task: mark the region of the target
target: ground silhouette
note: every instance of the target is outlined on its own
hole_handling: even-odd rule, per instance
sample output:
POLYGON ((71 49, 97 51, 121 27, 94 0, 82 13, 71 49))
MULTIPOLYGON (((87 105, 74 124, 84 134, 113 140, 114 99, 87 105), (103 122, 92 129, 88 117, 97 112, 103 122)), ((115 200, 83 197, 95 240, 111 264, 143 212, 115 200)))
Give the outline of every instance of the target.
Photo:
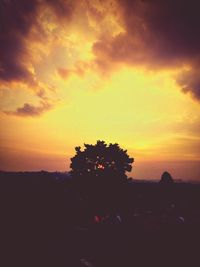
MULTIPOLYGON (((0 266, 43 267, 84 267, 88 266, 99 267, 131 267, 135 266, 140 267, 152 266, 157 267, 164 266, 200 266, 199 257, 200 221, 200 184, 185 183, 175 181, 169 184, 149 181, 134 181, 123 176, 121 180, 113 176, 110 183, 106 172, 105 181, 102 177, 104 162, 98 162, 96 166, 103 165, 96 170, 93 166, 94 173, 98 172, 98 187, 93 183, 89 183, 89 188, 83 189, 79 183, 80 179, 69 173, 30 172, 11 173, 7 172, 0 172, 1 238, 1 251, 0 266), (121 187, 116 186, 121 183, 121 187)), ((87 184, 84 175, 83 182, 87 184)), ((131 158, 127 164, 131 165, 131 158)), ((77 149, 78 154, 82 151, 77 149)), ((125 174, 125 170, 121 174, 125 174)))

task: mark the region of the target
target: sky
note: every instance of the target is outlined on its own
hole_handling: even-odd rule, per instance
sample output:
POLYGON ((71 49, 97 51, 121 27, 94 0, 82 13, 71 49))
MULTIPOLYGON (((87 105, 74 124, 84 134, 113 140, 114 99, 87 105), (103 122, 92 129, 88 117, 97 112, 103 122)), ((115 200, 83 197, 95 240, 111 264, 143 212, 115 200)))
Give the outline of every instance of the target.
POLYGON ((169 171, 175 179, 192 180, 200 180, 200 47, 200 18, 199 14, 200 4, 198 0, 112 0, 1 0, 0 6, 0 169, 10 171, 34 170, 69 171, 70 158, 74 156, 76 146, 81 146, 85 143, 94 144, 98 140, 103 140, 108 143, 118 143, 123 149, 127 149, 129 155, 135 159, 130 177, 141 179, 159 179, 163 171, 169 171))

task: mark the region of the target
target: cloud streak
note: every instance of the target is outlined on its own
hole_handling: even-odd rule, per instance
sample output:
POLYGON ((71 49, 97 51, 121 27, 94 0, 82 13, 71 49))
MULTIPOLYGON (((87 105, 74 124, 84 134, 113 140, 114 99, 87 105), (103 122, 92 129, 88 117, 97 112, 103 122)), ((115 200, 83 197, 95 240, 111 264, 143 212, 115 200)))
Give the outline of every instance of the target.
POLYGON ((47 111, 48 111, 53 108, 53 105, 47 102, 41 101, 39 105, 36 106, 29 103, 24 103, 24 105, 23 106, 18 108, 14 111, 4 111, 4 113, 8 115, 12 115, 24 117, 36 117, 40 116, 47 111))

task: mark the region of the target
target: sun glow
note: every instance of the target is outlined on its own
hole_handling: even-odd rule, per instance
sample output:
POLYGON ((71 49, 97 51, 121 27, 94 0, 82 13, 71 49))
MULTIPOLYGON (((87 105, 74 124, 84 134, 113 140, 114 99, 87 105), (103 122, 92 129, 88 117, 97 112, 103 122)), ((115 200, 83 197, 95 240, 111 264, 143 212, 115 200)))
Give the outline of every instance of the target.
MULTIPOLYGON (((13 149, 30 153, 34 150, 36 154, 57 157, 57 155, 63 159, 61 165, 63 170, 67 167, 64 158, 73 154, 73 149, 76 144, 90 143, 102 138, 108 142, 117 142, 128 149, 137 160, 154 159, 171 159, 179 153, 179 147, 174 146, 179 138, 187 137, 187 134, 183 132, 178 132, 176 127, 186 121, 190 122, 196 115, 199 110, 199 106, 195 104, 187 95, 182 94, 173 79, 174 72, 169 71, 157 73, 146 72, 145 70, 122 67, 109 77, 102 79, 93 73, 89 74, 84 77, 74 77, 64 82, 60 90, 64 92, 62 98, 57 106, 53 110, 38 118, 21 118, 2 116, 2 136, 4 140, 4 144, 8 144, 13 149), (98 88, 93 87, 93 76, 98 84, 98 88), (168 143, 167 153, 162 144, 168 143)), ((181 157, 186 157, 181 152, 181 157)), ((58 83, 62 81, 59 77, 58 83)))

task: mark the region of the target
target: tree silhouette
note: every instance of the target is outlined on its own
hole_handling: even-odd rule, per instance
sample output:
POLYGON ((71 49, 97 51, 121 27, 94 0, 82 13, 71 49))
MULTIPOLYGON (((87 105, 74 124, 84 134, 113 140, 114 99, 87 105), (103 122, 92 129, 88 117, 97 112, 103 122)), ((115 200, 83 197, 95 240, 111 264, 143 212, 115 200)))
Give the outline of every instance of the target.
POLYGON ((160 183, 165 184, 170 184, 174 182, 174 181, 170 173, 166 171, 162 174, 161 178, 160 183))
POLYGON ((81 147, 75 147, 76 154, 71 160, 71 174, 76 184, 76 186, 81 192, 82 196, 89 198, 95 203, 105 201, 105 205, 112 201, 115 202, 119 195, 123 187, 127 180, 126 172, 130 172, 132 168, 131 164, 133 163, 134 159, 129 157, 126 150, 121 149, 117 143, 108 145, 103 141, 98 141, 95 145, 88 144, 84 144, 84 150, 81 150, 81 147))
POLYGON ((71 171, 72 176, 77 177, 75 178, 87 176, 98 177, 104 175, 115 175, 122 178, 126 178, 126 171, 130 172, 132 168, 131 164, 132 164, 134 160, 128 156, 127 151, 120 148, 118 144, 111 144, 107 145, 104 141, 99 141, 94 145, 84 144, 85 148, 82 152, 80 147, 75 147, 76 154, 71 160, 71 164, 70 166, 72 170, 71 171))

